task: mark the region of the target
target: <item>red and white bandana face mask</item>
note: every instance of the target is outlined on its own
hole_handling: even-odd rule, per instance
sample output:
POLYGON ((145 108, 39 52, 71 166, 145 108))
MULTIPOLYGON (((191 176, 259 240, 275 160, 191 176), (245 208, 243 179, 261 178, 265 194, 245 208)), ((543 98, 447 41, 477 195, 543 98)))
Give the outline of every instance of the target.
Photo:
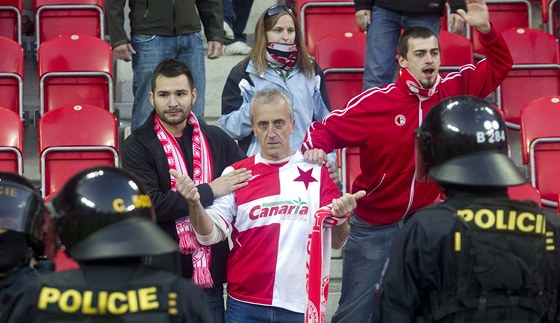
POLYGON ((267 44, 266 55, 266 60, 271 63, 278 66, 283 70, 288 71, 292 69, 295 65, 297 60, 298 54, 298 49, 296 44, 285 44, 270 42, 267 44))

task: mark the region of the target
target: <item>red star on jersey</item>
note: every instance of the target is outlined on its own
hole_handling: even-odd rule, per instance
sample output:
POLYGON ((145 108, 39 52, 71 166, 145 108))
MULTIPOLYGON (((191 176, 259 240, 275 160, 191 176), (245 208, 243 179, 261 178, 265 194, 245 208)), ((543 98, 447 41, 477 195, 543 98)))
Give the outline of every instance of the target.
POLYGON ((309 183, 313 182, 317 182, 317 180, 316 179, 312 177, 312 170, 314 169, 310 168, 308 171, 304 171, 298 167, 298 170, 300 174, 300 176, 295 179, 294 178, 294 182, 298 182, 296 181, 303 182, 305 185, 306 189, 308 189, 309 183))

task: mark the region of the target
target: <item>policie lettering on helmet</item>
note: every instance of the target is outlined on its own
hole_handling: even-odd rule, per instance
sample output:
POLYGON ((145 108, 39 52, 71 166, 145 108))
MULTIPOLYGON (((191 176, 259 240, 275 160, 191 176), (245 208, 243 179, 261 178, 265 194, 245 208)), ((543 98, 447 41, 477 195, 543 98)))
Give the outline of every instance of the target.
POLYGON ((38 259, 54 255, 54 233, 48 212, 39 193, 27 179, 15 173, 0 172, 0 278, 9 275, 20 267, 28 265, 32 258, 38 259))
POLYGON ((173 252, 177 249, 177 245, 155 224, 155 215, 147 192, 137 179, 124 170, 112 167, 99 167, 86 170, 72 177, 52 200, 55 226, 61 242, 70 256, 77 261, 148 256, 158 255, 173 252))
POLYGON ((477 97, 464 95, 451 97, 443 100, 432 108, 425 117, 420 128, 415 131, 416 143, 416 154, 417 180, 426 181, 429 176, 440 184, 444 183, 471 186, 502 187, 520 185, 527 182, 508 155, 508 143, 506 135, 506 125, 499 112, 489 103, 477 97))

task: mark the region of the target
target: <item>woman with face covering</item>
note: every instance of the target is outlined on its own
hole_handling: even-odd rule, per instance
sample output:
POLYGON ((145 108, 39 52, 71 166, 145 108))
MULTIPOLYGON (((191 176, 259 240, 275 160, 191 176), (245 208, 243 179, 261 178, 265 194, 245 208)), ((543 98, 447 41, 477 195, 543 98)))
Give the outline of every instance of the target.
POLYGON ((255 155, 260 149, 258 142, 251 130, 250 112, 249 103, 253 95, 259 90, 272 87, 277 87, 285 89, 292 99, 295 116, 295 128, 290 140, 291 147, 296 150, 301 147, 305 133, 309 125, 314 121, 319 121, 328 114, 331 109, 322 72, 319 66, 311 58, 304 43, 302 34, 298 21, 289 7, 277 5, 269 8, 261 15, 256 24, 254 45, 250 53, 238 64, 231 71, 226 82, 222 95, 222 115, 220 119, 220 125, 233 139, 237 140, 240 146, 248 156, 255 155))

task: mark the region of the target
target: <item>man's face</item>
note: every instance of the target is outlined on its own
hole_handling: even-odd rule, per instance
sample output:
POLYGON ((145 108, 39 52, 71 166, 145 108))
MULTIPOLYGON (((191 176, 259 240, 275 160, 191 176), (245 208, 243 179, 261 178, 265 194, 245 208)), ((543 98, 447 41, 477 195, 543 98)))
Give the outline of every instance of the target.
POLYGON ((255 135, 259 142, 262 157, 271 160, 280 160, 293 154, 290 144, 290 136, 293 132, 294 128, 294 120, 290 119, 289 107, 284 100, 277 98, 276 100, 267 104, 262 104, 258 102, 254 102, 252 113, 252 128, 255 135))
POLYGON ((407 68, 412 75, 417 79, 424 88, 428 89, 434 86, 441 62, 440 57, 440 51, 438 42, 435 36, 428 38, 410 38, 408 41, 408 50, 406 57, 400 56, 398 57, 399 65, 403 68, 407 68))
POLYGON ((192 86, 185 75, 180 75, 176 77, 171 77, 159 76, 156 80, 156 84, 154 92, 150 92, 150 100, 158 116, 163 123, 172 126, 182 124, 187 118, 191 112, 192 106, 195 101, 198 92, 192 86))

